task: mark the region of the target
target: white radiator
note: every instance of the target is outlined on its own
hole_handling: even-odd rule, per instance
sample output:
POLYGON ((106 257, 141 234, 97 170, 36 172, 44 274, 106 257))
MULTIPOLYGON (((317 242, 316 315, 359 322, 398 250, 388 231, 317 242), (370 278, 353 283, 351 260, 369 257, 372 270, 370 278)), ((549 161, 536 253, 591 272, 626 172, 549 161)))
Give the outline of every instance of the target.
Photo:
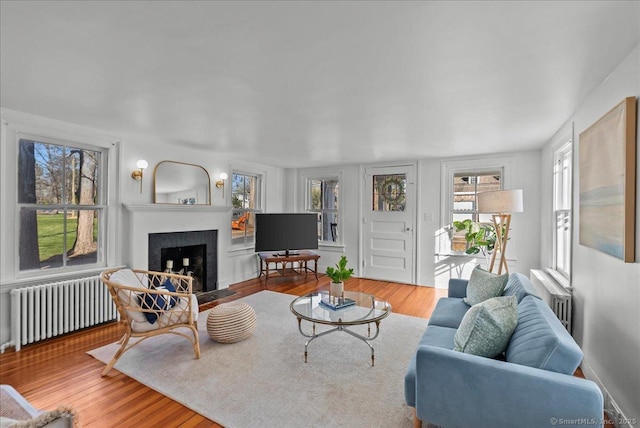
POLYGON ((569 333, 571 333, 572 303, 572 293, 562 286, 553 278, 544 271, 536 269, 530 269, 530 279, 534 287, 540 296, 552 309, 558 318, 565 327, 569 333))
POLYGON ((99 276, 63 281, 53 283, 13 289, 11 293, 11 327, 12 341, 17 352, 21 346, 105 322, 117 319, 117 310, 109 294, 107 287, 100 281, 99 276))

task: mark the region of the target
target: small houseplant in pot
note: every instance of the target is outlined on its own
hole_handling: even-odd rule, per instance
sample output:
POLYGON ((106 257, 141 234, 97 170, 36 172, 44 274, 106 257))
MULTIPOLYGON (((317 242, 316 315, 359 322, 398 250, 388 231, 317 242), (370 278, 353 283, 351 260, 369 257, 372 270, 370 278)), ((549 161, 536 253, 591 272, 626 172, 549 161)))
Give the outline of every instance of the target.
POLYGON ((347 264, 348 262, 346 256, 342 256, 337 264, 335 266, 337 267, 328 267, 325 274, 331 278, 330 291, 330 295, 334 297, 342 297, 344 290, 344 280, 348 279, 352 276, 353 272, 353 268, 347 268, 347 264))
POLYGON ((494 226, 488 223, 476 222, 469 219, 462 221, 454 221, 453 226, 456 232, 464 231, 467 244, 466 254, 475 255, 481 252, 487 262, 487 267, 489 264, 489 259, 491 254, 494 250, 496 245, 496 234, 494 226))

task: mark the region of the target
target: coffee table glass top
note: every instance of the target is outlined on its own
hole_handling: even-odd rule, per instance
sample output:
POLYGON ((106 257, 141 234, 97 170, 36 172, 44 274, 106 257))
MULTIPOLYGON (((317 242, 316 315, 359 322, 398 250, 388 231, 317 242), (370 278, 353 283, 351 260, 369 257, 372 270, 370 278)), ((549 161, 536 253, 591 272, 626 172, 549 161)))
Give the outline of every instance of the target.
POLYGON ((330 309, 320 305, 321 298, 328 299, 328 291, 319 291, 302 296, 297 298, 290 304, 290 308, 295 316, 316 323, 334 325, 358 325, 370 323, 378 321, 388 316, 391 310, 391 306, 388 302, 377 299, 374 295, 353 291, 344 291, 344 297, 355 300, 354 305, 339 309, 330 309))

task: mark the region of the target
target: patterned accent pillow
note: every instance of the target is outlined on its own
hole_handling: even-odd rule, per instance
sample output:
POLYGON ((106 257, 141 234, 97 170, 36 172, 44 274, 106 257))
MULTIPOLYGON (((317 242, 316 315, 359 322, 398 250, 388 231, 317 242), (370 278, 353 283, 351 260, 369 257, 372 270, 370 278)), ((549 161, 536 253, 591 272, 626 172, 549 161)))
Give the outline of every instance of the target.
MULTIPOLYGON (((142 293, 138 297, 138 301, 141 308, 151 310, 154 312, 144 312, 144 315, 147 321, 151 324, 155 323, 159 315, 160 315, 165 311, 169 310, 175 306, 178 302, 177 298, 172 296, 168 297, 163 295, 142 293)), ((170 292, 177 292, 173 284, 168 277, 159 289, 164 289, 170 292)))
POLYGON ((508 280, 510 274, 497 275, 482 269, 478 266, 472 271, 467 288, 467 296, 462 300, 470 306, 480 303, 488 299, 502 295, 508 280))
POLYGON ((516 296, 505 296, 492 298, 471 307, 464 316, 454 338, 455 345, 454 350, 461 352, 492 358, 497 356, 505 351, 518 322, 517 300, 516 296))

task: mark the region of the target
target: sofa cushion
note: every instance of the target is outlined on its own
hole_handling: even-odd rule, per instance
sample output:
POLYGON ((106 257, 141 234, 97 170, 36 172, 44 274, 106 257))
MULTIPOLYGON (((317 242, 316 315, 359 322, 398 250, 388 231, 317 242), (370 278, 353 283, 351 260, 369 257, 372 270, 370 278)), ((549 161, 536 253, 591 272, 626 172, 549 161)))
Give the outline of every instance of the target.
POLYGON ((539 298, 529 279, 525 276, 518 273, 514 273, 510 275, 508 280, 504 291, 502 296, 516 295, 519 304, 525 296, 530 295, 539 298))
POLYGON ((518 306, 518 323, 506 351, 506 361, 513 363, 552 371, 572 375, 582 360, 583 353, 574 340, 557 318, 549 306, 541 300, 532 296, 525 296, 518 306))
POLYGON ((503 296, 489 299, 473 306, 466 313, 454 337, 455 346, 453 350, 471 354, 492 358, 504 352, 518 321, 517 300, 515 296, 503 296))
POLYGON ((470 306, 465 303, 462 298, 441 298, 437 303, 432 313, 432 315, 429 321, 429 325, 447 327, 457 329, 465 314, 469 310, 470 306))
POLYGON ((498 275, 485 271, 478 266, 472 271, 467 288, 464 300, 468 305, 472 306, 494 297, 501 296, 505 288, 509 276, 508 274, 498 275))
POLYGON ((457 329, 433 325, 430 325, 425 331, 418 345, 428 345, 452 350, 454 347, 454 337, 457 329))

